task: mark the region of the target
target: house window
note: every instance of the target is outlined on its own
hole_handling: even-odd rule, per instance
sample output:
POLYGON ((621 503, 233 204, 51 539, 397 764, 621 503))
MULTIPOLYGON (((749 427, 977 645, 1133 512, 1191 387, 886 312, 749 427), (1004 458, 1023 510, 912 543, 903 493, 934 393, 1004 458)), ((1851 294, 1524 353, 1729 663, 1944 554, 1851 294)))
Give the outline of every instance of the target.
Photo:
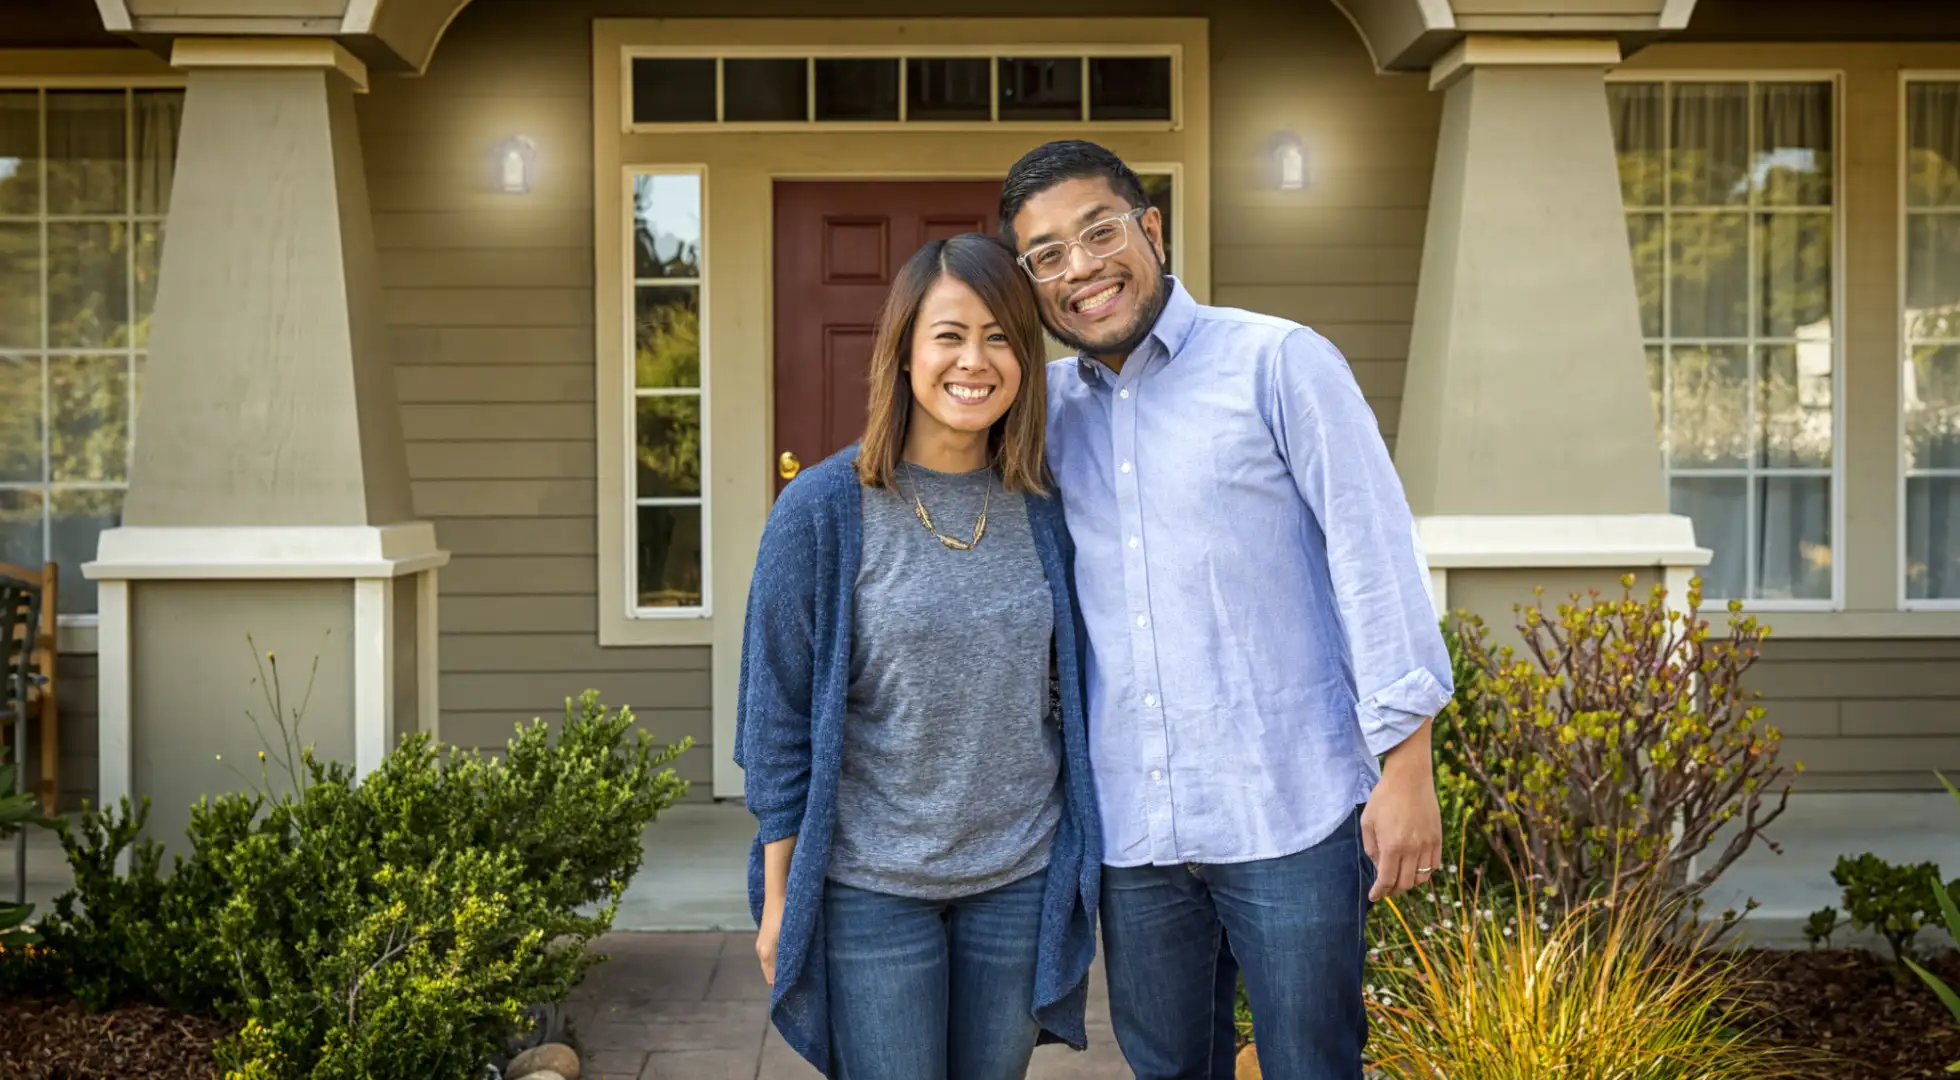
POLYGON ((61 569, 60 610, 65 615, 93 615, 97 592, 78 567, 94 558, 99 532, 118 525, 129 476, 137 407, 183 104, 182 90, 0 90, 0 561, 35 567, 50 559, 61 569))
POLYGON ((1702 575, 1708 597, 1826 607, 1835 599, 1838 327, 1835 282, 1834 85, 1829 81, 1615 81, 1609 92, 1649 373, 1673 511, 1693 519, 1698 543, 1714 552, 1702 575))
POLYGON ((1943 81, 1916 80, 1906 83, 1905 258, 1903 321, 1904 360, 1901 389, 1904 478, 1904 596, 1908 604, 1960 601, 1960 78, 1943 81))
POLYGON ((639 172, 633 176, 631 282, 633 401, 632 440, 635 511, 629 523, 635 570, 630 587, 638 616, 707 614, 706 399, 703 300, 703 177, 698 171, 639 172))

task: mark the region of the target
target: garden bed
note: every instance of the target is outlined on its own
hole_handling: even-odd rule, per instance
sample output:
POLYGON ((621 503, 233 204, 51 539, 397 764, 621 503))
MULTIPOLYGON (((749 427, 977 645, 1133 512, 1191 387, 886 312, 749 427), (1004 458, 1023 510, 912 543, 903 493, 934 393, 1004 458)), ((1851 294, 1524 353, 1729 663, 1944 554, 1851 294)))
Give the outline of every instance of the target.
POLYGON ((0 1075, 15 1080, 217 1080, 219 1072, 211 1057, 214 1044, 232 1031, 226 1024, 149 1005, 130 1005, 91 1015, 74 1003, 37 1000, 0 1000, 0 1075))
MULTIPOLYGON (((1764 996, 1761 1000, 1767 1035, 1779 1042, 1826 1052, 1837 1058, 1833 1080, 1913 1080, 1949 1076, 1944 1067, 1960 1058, 1960 1029, 1936 996, 1917 978, 1884 955, 1846 948, 1784 952, 1756 951, 1746 953, 1764 996)), ((1946 952, 1926 963, 1927 968, 1953 985, 1960 985, 1960 953, 1946 952)))

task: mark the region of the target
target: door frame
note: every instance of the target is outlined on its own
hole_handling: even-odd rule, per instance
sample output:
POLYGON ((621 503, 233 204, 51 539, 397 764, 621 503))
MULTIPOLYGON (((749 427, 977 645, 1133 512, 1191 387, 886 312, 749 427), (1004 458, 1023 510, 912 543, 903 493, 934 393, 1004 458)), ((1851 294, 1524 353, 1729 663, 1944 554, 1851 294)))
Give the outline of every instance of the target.
MULTIPOLYGON (((598 630, 601 647, 708 646, 713 795, 740 799, 743 781, 733 755, 743 616, 755 554, 774 496, 774 187, 778 182, 975 180, 1000 178, 1019 155, 1046 138, 1076 136, 1094 139, 1125 157, 1139 171, 1173 176, 1172 249, 1180 279, 1201 302, 1210 296, 1209 22, 1203 18, 921 19, 773 20, 594 20, 595 352, 597 414, 598 630), (816 130, 765 136, 726 130, 633 131, 624 112, 624 58, 633 48, 836 48, 840 45, 971 47, 977 41, 1005 50, 1176 45, 1181 55, 1175 131, 1072 122, 1031 129, 816 130), (703 197, 702 383, 710 385, 703 424, 704 490, 710 494, 706 531, 714 538, 707 618, 662 621, 632 618, 627 603, 626 521, 631 501, 629 244, 632 174, 665 169, 701 173, 703 197), (918 168, 917 161, 956 157, 961 167, 918 168)), ((651 725, 657 738, 677 742, 683 722, 651 725)), ((665 703, 635 702, 636 711, 652 715, 665 703)), ((680 716, 698 716, 699 705, 689 700, 680 716)))

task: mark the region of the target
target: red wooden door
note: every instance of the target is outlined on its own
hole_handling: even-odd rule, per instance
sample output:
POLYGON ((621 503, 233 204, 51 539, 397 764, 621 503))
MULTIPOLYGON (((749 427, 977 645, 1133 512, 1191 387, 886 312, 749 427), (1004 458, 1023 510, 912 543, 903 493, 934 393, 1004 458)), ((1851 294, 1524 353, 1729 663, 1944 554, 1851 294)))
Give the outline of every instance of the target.
POLYGON ((778 465, 777 489, 782 487, 785 456, 799 467, 813 465, 861 436, 866 414, 866 375, 878 315, 898 269, 926 242, 964 232, 994 232, 998 221, 999 181, 922 181, 918 182, 779 182, 774 188, 774 349, 775 445, 771 460, 778 465))

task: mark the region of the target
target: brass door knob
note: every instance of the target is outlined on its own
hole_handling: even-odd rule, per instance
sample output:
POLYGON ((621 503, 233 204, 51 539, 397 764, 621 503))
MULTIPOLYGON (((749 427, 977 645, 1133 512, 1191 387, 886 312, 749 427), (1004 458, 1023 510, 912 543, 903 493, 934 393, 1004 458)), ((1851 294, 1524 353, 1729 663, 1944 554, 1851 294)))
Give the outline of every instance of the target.
POLYGON ((800 472, 801 464, 797 455, 791 451, 783 451, 780 455, 778 461, 778 472, 780 477, 785 480, 792 479, 800 472))

